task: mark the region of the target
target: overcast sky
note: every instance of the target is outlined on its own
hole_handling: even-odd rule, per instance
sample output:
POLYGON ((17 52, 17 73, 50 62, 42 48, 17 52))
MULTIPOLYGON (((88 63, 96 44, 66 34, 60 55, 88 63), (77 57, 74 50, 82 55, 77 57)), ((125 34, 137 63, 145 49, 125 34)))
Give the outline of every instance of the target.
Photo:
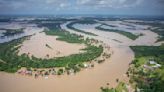
POLYGON ((56 14, 54 15, 59 14, 100 14, 119 15, 164 15, 164 0, 0 0, 0 14, 56 14))

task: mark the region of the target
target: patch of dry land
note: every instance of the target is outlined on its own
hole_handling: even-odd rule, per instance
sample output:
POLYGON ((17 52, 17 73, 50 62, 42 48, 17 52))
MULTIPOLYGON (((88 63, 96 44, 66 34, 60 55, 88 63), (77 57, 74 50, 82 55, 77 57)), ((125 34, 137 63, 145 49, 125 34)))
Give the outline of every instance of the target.
POLYGON ((30 39, 23 42, 18 54, 20 55, 26 53, 24 54, 28 54, 31 58, 32 55, 38 58, 50 58, 59 57, 68 56, 72 54, 76 54, 81 53, 80 49, 84 49, 86 46, 83 44, 73 44, 62 41, 56 40, 57 36, 51 36, 47 35, 43 32, 41 33, 37 33, 30 38, 30 39))

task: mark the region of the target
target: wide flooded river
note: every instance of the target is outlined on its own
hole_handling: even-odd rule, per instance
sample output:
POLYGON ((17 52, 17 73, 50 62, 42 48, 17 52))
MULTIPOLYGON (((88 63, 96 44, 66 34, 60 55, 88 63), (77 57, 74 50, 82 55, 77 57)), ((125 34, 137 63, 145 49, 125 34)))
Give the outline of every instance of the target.
POLYGON ((81 25, 77 25, 75 26, 76 28, 91 32, 96 34, 99 36, 91 36, 70 30, 66 26, 67 23, 60 26, 64 29, 72 33, 74 33, 84 35, 84 37, 94 38, 102 41, 106 44, 110 46, 113 53, 110 59, 106 60, 105 62, 101 64, 95 65, 95 67, 91 69, 86 69, 82 71, 81 71, 75 75, 50 76, 48 79, 41 78, 35 79, 31 77, 23 76, 16 74, 0 73, 0 92, 101 92, 100 87, 108 86, 106 84, 108 83, 110 84, 109 86, 112 87, 116 87, 118 83, 117 84, 116 79, 120 79, 118 80, 128 83, 128 78, 126 75, 126 73, 129 67, 129 63, 134 59, 134 54, 130 48, 128 47, 131 45, 140 45, 144 44, 148 45, 152 45, 156 39, 158 35, 152 32, 141 29, 139 31, 144 33, 147 34, 142 37, 138 39, 140 40, 133 41, 119 34, 111 32, 107 32, 101 31, 94 29, 95 25, 88 25, 84 27, 81 27, 81 25), (115 39, 121 41, 121 43, 118 42, 113 39, 115 39), (151 38, 151 40, 148 39, 151 38), (146 43, 143 42, 148 42, 146 43))

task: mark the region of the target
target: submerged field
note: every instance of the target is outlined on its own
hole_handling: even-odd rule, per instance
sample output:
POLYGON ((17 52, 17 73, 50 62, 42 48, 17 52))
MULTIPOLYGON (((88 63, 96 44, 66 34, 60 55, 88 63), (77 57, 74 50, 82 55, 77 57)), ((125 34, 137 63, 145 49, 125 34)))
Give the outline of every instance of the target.
POLYGON ((29 37, 26 37, 11 41, 12 42, 8 42, 1 44, 0 45, 0 57, 1 61, 0 68, 1 71, 11 72, 15 72, 22 67, 33 68, 44 68, 61 67, 67 67, 76 65, 81 64, 84 62, 90 61, 100 56, 103 51, 103 50, 102 46, 97 47, 87 43, 89 42, 82 39, 80 39, 80 37, 74 34, 70 34, 69 32, 63 31, 58 31, 52 30, 50 31, 46 31, 44 32, 48 35, 56 35, 60 37, 56 39, 59 40, 64 41, 70 43, 83 43, 87 45, 87 47, 83 49, 84 53, 74 54, 68 56, 55 58, 49 59, 45 59, 37 58, 34 56, 31 57, 31 58, 26 54, 20 54, 22 55, 18 56, 18 50, 19 49, 21 45, 20 44, 29 37), (10 57, 12 58, 7 58, 10 57))
POLYGON ((164 24, 160 22, 154 21, 140 21, 138 22, 131 22, 129 23, 139 24, 137 25, 142 25, 149 26, 149 29, 153 32, 157 33, 159 35, 158 38, 157 42, 164 41, 164 24))
MULTIPOLYGON (((27 40, 24 41, 19 49, 18 48, 19 52, 18 55, 27 54, 28 54, 29 57, 34 56, 38 58, 47 59, 53 58, 60 57, 68 56, 72 54, 76 54, 84 52, 83 50, 80 50, 86 48, 86 45, 83 43, 79 44, 81 43, 75 43, 73 44, 69 42, 68 44, 68 42, 59 40, 59 37, 54 35, 46 35, 47 31, 46 33, 44 32, 40 32, 42 33, 37 33, 31 37, 27 40)), ((69 41, 76 42, 74 41, 73 40, 73 39, 69 41)))

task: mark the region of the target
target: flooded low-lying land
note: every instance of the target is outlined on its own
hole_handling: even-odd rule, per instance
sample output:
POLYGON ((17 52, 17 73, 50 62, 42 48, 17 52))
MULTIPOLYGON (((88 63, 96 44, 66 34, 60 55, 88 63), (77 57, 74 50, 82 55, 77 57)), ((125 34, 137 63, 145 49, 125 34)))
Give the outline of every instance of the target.
POLYGON ((0 25, 0 43, 8 42, 9 41, 20 38, 26 36, 32 35, 36 33, 44 31, 43 30, 43 28, 38 28, 35 24, 21 23, 17 22, 19 23, 16 22, 15 24, 15 22, 11 23, 1 22, 0 25), (12 30, 15 31, 16 30, 20 30, 18 29, 22 29, 23 32, 19 33, 14 33, 8 36, 4 35, 5 32, 12 30), (9 28, 10 30, 8 30, 9 28))
POLYGON ((68 56, 72 54, 76 54, 81 52, 83 52, 79 50, 82 49, 86 48, 85 47, 84 43, 83 45, 79 44, 72 44, 56 40, 57 37, 52 36, 48 36, 44 33, 36 33, 35 35, 30 38, 30 39, 23 42, 18 54, 20 55, 25 53, 28 54, 30 55, 28 56, 32 56, 32 55, 38 58, 52 58, 57 57, 68 56))
MULTIPOLYGON (((61 75, 52 75, 44 77, 38 77, 37 79, 33 77, 17 74, 18 73, 13 74, 2 72, 0 72, 0 91, 3 92, 41 92, 97 92, 101 92, 100 87, 115 87, 119 84, 118 80, 119 81, 123 82, 129 85, 129 78, 126 74, 129 68, 130 64, 134 58, 134 53, 129 46, 142 45, 153 46, 151 45, 158 46, 164 41, 159 42, 155 42, 157 41, 159 35, 149 30, 149 25, 140 25, 132 23, 128 23, 125 21, 102 21, 98 21, 98 23, 92 24, 76 24, 72 26, 75 28, 86 32, 81 32, 68 28, 67 26, 71 21, 66 22, 60 25, 62 29, 81 36, 85 39, 90 38, 103 42, 102 46, 103 45, 110 47, 110 49, 105 49, 105 51, 110 53, 111 57, 106 59, 103 63, 99 64, 95 63, 93 68, 84 68, 79 72, 75 74, 69 75, 65 74, 61 75), (100 25, 104 28, 111 29, 116 29, 125 31, 133 33, 134 35, 143 34, 134 40, 130 39, 124 35, 113 32, 109 32, 101 30, 94 28, 100 25), (92 35, 86 34, 87 31, 96 35, 92 35), (104 23, 106 25, 101 25, 104 23)), ((8 37, 0 38, 0 43, 8 42, 14 39, 20 38, 24 36, 31 35, 30 39, 24 41, 22 45, 19 50, 19 55, 24 53, 40 58, 47 58, 47 54, 49 58, 67 56, 73 54, 82 53, 84 52, 80 50, 87 47, 83 44, 79 44, 69 43, 61 41, 56 40, 57 36, 51 36, 47 35, 43 32, 44 28, 34 27, 26 27, 22 35, 13 35, 16 37, 8 37)), ((129 88, 129 92, 133 92, 131 88, 129 88)), ((136 19, 132 21, 137 21, 136 19)))

